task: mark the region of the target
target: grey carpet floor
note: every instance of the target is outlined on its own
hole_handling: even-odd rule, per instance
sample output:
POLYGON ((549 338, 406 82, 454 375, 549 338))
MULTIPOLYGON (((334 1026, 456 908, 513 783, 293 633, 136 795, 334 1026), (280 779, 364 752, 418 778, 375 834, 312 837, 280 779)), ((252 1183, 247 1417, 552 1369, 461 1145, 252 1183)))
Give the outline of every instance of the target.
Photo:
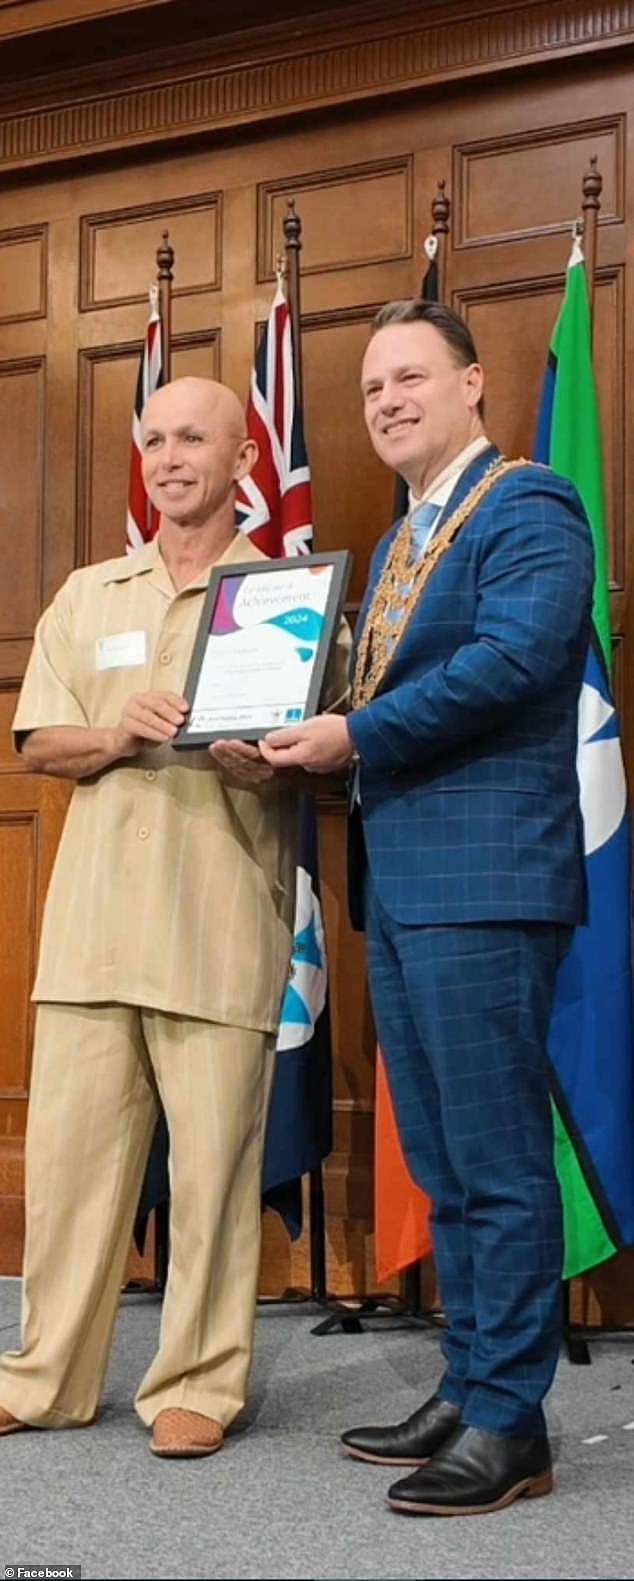
MULTIPOLYGON (((19 1565, 81 1564, 83 1578, 298 1578, 302 1581, 416 1578, 614 1578, 627 1581, 634 1575, 634 1339, 593 1341, 591 1368, 572 1367, 564 1355, 546 1409, 557 1462, 557 1492, 551 1497, 517 1504, 507 1511, 477 1519, 423 1520, 394 1515, 383 1505, 390 1472, 353 1462, 337 1453, 340 1429, 360 1422, 402 1419, 432 1390, 440 1368, 437 1337, 425 1332, 378 1328, 360 1335, 312 1336, 315 1314, 304 1308, 262 1308, 257 1319, 255 1360, 249 1406, 219 1456, 196 1462, 159 1462, 147 1452, 147 1433, 131 1409, 131 1398, 156 1345, 160 1310, 153 1297, 127 1296, 122 1303, 101 1414, 96 1424, 79 1432, 31 1432, 0 1440, 0 1575, 19 1565)), ((0 1348, 18 1347, 19 1283, 0 1279, 0 1348)))

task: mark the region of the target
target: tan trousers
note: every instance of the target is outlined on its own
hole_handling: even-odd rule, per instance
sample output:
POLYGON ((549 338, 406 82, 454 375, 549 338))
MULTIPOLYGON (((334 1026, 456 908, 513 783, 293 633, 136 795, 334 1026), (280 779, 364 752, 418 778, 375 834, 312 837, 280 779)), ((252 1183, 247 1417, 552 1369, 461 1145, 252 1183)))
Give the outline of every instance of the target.
POLYGON ((26 1146, 26 1235, 24 1269, 22 1350, 0 1356, 0 1404, 21 1420, 45 1427, 78 1426, 92 1419, 100 1396, 139 1195, 157 1113, 157 1087, 167 1115, 171 1153, 171 1254, 158 1351, 136 1394, 136 1410, 148 1426, 163 1407, 183 1406, 228 1424, 244 1404, 252 1352, 260 1242, 260 1190, 265 1121, 274 1063, 274 1039, 262 1033, 120 1005, 78 1006, 47 1004, 39 1006, 26 1146))

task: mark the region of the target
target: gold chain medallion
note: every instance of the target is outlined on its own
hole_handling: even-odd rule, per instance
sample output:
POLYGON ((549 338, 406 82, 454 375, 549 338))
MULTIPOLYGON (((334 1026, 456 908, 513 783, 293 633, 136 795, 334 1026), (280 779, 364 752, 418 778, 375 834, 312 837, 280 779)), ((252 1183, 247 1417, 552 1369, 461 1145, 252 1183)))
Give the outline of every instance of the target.
POLYGON ((533 464, 522 458, 510 461, 500 458, 493 463, 434 537, 429 547, 416 562, 412 564, 412 530, 409 516, 404 520, 395 537, 376 587, 360 639, 354 672, 352 698, 354 708, 361 708, 372 700, 403 637, 415 608, 434 569, 451 545, 458 532, 493 486, 510 471, 533 464))

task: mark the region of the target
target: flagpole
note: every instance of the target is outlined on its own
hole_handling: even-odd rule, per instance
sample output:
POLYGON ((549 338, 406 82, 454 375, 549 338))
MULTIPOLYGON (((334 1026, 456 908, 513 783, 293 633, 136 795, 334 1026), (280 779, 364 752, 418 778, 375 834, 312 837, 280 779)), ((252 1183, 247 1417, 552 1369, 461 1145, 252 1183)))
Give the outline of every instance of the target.
MULTIPOLYGON (((585 171, 582 180, 582 221, 576 225, 582 232, 583 251, 586 275, 590 315, 590 347, 592 351, 594 320, 594 302, 597 255, 598 221, 603 180, 598 168, 597 155, 591 155, 589 169, 585 171)), ((572 1281, 566 1278, 563 1282, 563 1333, 569 1360, 574 1365, 589 1365, 591 1360, 587 1342, 583 1334, 575 1333, 571 1308, 572 1281)))
POLYGON ((591 346, 594 315, 594 300, 597 256, 598 222, 603 179, 598 169, 598 155, 592 155, 590 159, 590 167, 584 174, 582 183, 583 244, 590 309, 591 337, 591 346))
POLYGON ((169 242, 169 233, 166 229, 162 234, 162 241, 157 250, 156 257, 158 269, 157 275, 162 338, 162 357, 165 383, 169 382, 171 375, 171 334, 173 270, 175 256, 173 248, 169 242))
POLYGON ((286 295, 291 317, 291 329, 296 400, 297 405, 301 411, 303 404, 303 371, 302 367, 300 265, 299 256, 302 246, 301 235, 302 227, 301 220, 295 209, 295 199, 290 197, 287 201, 287 211, 283 221, 283 230, 285 241, 286 265, 286 295))
MULTIPOLYGON (((451 202, 446 193, 446 179, 442 176, 437 183, 437 191, 431 202, 432 227, 430 235, 426 240, 424 252, 430 263, 435 261, 436 269, 437 301, 441 303, 445 301, 447 278, 447 259, 451 202), (429 245, 432 238, 435 246, 429 245)), ((407 1266, 404 1272, 404 1296, 406 1312, 414 1316, 427 1315, 422 1305, 422 1280, 423 1262, 420 1258, 407 1266)), ((424 282, 421 294, 424 294, 424 282)))
MULTIPOLYGON (((295 201, 292 197, 287 200, 287 210, 283 222, 286 260, 285 277, 286 296, 290 313, 296 405, 301 413, 303 401, 303 383, 301 321, 300 259, 302 223, 295 207, 295 201)), ((321 1162, 309 1175, 310 1276, 311 1296, 318 1301, 324 1301, 327 1296, 326 1240, 323 1172, 321 1162)))
MULTIPOLYGON (((161 330, 161 343, 163 382, 167 383, 171 377, 172 291, 173 282, 174 250, 169 241, 169 231, 165 230, 156 254, 161 330)), ((161 1294, 165 1290, 168 1272, 170 1240, 170 1199, 157 1205, 154 1211, 154 1264, 155 1280, 161 1294)))
POLYGON ((444 178, 440 178, 437 184, 437 192, 431 203, 432 221, 432 229, 431 234, 436 238, 437 244, 436 256, 438 280, 438 300, 443 303, 445 299, 447 272, 447 261, 449 226, 449 221, 451 210, 451 203, 445 191, 446 182, 444 178))

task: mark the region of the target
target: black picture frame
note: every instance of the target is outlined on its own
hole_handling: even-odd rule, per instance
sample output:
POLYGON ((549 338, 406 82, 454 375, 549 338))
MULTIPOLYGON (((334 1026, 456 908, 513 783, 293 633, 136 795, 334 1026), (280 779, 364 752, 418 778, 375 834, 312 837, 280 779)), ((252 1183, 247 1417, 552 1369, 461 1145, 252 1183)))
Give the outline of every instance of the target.
POLYGON ((335 551, 280 558, 228 563, 215 566, 212 571, 200 619, 184 690, 189 709, 188 717, 172 743, 176 750, 201 749, 219 740, 240 740, 256 742, 271 730, 291 721, 285 718, 259 725, 240 724, 239 714, 245 715, 246 709, 237 704, 235 725, 231 728, 192 728, 194 715, 204 711, 195 707, 200 677, 221 589, 225 579, 246 579, 262 575, 274 577, 290 570, 330 565, 332 570, 321 632, 317 641, 308 689, 301 719, 306 720, 318 712, 323 684, 330 652, 339 625, 353 558, 348 550, 335 551))

